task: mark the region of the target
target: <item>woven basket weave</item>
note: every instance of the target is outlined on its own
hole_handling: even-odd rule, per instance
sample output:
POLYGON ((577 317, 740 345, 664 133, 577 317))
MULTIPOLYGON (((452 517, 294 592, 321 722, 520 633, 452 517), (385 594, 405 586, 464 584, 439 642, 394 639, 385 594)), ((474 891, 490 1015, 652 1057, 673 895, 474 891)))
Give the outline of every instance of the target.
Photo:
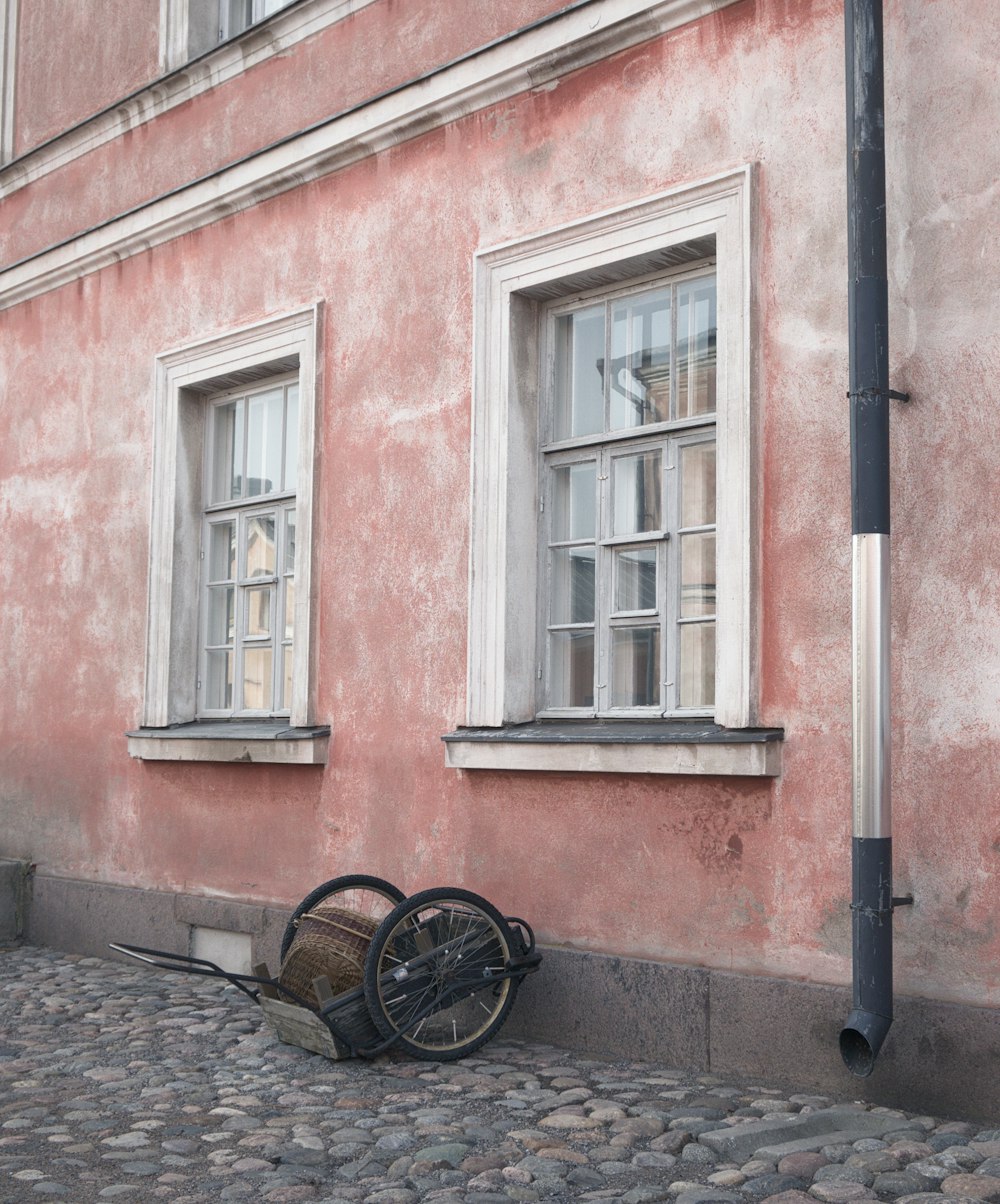
POLYGON ((318 1002, 312 981, 321 976, 328 978, 334 996, 361 984, 365 956, 378 924, 377 920, 346 909, 328 905, 320 905, 300 917, 297 931, 281 968, 278 981, 317 1008, 318 1002))

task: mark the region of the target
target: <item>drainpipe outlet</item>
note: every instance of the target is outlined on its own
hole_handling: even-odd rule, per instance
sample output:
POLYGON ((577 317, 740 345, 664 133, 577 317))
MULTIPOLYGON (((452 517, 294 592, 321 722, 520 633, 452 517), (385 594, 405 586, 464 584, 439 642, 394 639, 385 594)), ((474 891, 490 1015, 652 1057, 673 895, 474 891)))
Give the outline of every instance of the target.
POLYGON ((892 1019, 861 1008, 855 1008, 850 1013, 839 1039, 841 1055, 848 1070, 857 1077, 867 1077, 872 1073, 877 1056, 892 1024, 892 1019))

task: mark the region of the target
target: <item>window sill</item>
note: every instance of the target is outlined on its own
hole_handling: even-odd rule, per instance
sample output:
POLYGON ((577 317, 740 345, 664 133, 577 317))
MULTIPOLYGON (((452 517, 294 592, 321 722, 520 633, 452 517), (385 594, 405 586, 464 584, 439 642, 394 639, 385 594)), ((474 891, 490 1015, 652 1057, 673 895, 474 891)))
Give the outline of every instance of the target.
POLYGON ((284 721, 198 721, 166 728, 142 728, 126 733, 129 756, 140 760, 321 765, 327 764, 331 731, 330 726, 291 727, 284 721))
POLYGON ((725 729, 711 722, 536 722, 503 728, 463 728, 443 736, 446 766, 461 769, 661 774, 670 775, 773 777, 780 776, 783 729, 725 729))

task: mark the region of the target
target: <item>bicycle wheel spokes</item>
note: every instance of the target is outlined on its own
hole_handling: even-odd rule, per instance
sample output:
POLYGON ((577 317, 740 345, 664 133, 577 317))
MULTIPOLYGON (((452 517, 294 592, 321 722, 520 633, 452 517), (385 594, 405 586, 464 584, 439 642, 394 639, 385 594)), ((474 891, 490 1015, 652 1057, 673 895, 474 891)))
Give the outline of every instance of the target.
POLYGON ((365 989, 373 1019, 387 1037, 399 1033, 401 1045, 417 1056, 435 1058, 458 1057, 487 1041, 503 1022, 516 994, 516 982, 506 976, 512 943, 502 918, 489 903, 466 891, 427 891, 397 908, 375 934, 366 964, 365 989))

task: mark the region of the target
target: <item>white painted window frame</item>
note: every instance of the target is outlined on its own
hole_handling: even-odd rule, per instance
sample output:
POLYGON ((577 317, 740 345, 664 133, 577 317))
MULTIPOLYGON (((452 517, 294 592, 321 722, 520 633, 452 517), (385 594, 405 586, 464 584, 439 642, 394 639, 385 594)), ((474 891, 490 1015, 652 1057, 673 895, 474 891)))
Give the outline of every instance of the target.
POLYGON ((17 33, 19 0, 0 0, 0 165, 14 158, 14 140, 15 130, 14 121, 17 33))
POLYGON ((299 383, 295 629, 290 727, 308 727, 315 722, 315 655, 311 589, 311 565, 316 481, 314 472, 318 397, 318 361, 322 306, 317 305, 161 355, 155 365, 152 497, 145 689, 142 728, 163 728, 194 721, 197 714, 197 679, 201 645, 199 615, 201 570, 200 550, 204 508, 202 484, 209 393, 220 391, 210 385, 234 374, 276 365, 286 368, 291 357, 297 358, 299 383))
MULTIPOLYGON (((588 273, 624 271, 673 245, 714 234, 716 248, 718 301, 718 583, 715 723, 731 728, 749 728, 756 722, 757 634, 751 367, 752 169, 745 166, 693 185, 681 187, 475 255, 475 302, 467 724, 471 728, 495 728, 532 721, 536 714, 537 627, 534 608, 524 602, 537 596, 538 480, 538 297, 588 273)), ((494 746, 490 754, 495 768, 499 754, 494 746)))

